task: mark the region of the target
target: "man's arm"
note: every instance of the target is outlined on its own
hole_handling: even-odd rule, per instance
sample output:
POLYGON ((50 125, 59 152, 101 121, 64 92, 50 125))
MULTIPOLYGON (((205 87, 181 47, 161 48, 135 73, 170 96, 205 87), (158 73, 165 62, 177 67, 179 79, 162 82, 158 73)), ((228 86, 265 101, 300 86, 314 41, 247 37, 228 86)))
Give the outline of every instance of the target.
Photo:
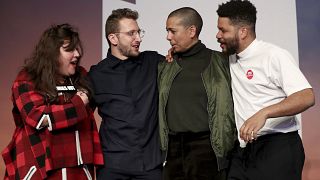
POLYGON ((313 91, 311 88, 309 88, 297 92, 292 94, 280 102, 273 105, 271 105, 262 109, 256 113, 246 121, 240 129, 240 138, 241 138, 247 142, 257 138, 257 132, 263 127, 265 123, 268 118, 272 118, 295 115, 302 112, 306 110, 315 104, 315 99, 313 91))

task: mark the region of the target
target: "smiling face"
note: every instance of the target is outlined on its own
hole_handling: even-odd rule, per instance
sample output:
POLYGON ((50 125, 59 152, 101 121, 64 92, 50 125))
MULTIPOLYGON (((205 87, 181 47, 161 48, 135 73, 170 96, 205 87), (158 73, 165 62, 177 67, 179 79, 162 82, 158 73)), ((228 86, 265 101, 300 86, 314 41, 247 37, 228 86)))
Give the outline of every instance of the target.
POLYGON ((140 44, 142 40, 139 33, 137 32, 141 32, 136 20, 132 19, 124 18, 119 21, 119 32, 110 33, 108 37, 112 45, 111 48, 112 54, 120 59, 124 60, 130 57, 134 57, 138 56, 140 52, 139 51, 140 44))
POLYGON ((63 45, 60 47, 59 52, 60 50, 59 61, 59 65, 58 74, 63 77, 67 77, 75 74, 76 70, 77 65, 78 66, 80 55, 81 57, 81 53, 78 48, 73 49, 75 50, 67 51, 67 48, 70 42, 66 41, 65 41, 63 45))
POLYGON ((220 46, 222 49, 222 51, 228 54, 232 54, 237 53, 240 49, 240 48, 239 27, 232 25, 230 19, 226 17, 219 17, 218 20, 218 32, 216 35, 217 40, 220 44, 220 46))

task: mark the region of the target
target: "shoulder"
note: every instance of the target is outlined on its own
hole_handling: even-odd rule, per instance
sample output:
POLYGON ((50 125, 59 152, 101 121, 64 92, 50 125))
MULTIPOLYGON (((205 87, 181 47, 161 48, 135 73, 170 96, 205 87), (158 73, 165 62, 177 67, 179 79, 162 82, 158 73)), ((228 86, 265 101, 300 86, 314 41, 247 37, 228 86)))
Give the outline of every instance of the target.
POLYGON ((217 57, 221 59, 228 59, 228 56, 224 53, 214 50, 211 50, 213 56, 217 57))
POLYGON ((25 69, 21 69, 23 70, 20 70, 16 77, 15 82, 24 81, 30 81, 31 79, 30 75, 28 73, 25 69))
POLYGON ((222 58, 227 59, 228 57, 226 54, 219 51, 208 48, 205 48, 206 53, 210 54, 212 58, 212 56, 214 56, 220 58, 222 58))
POLYGON ((272 56, 283 55, 287 55, 291 56, 288 50, 285 49, 280 47, 280 46, 267 42, 262 41, 258 41, 259 43, 257 47, 257 51, 255 52, 259 52, 262 53, 266 55, 272 56))
POLYGON ((214 50, 209 49, 211 50, 211 60, 217 63, 221 64, 225 66, 228 66, 229 65, 228 56, 227 54, 214 50))
POLYGON ((22 93, 30 91, 32 89, 34 89, 34 82, 30 79, 32 79, 30 74, 25 70, 23 69, 17 74, 16 78, 13 83, 11 88, 13 93, 13 94, 17 95, 22 93))
POLYGON ((266 42, 262 42, 259 51, 260 49, 260 53, 264 54, 268 58, 271 63, 285 63, 292 62, 296 64, 297 64, 294 59, 290 52, 289 51, 285 49, 280 47, 280 46, 270 43, 266 42))
POLYGON ((89 70, 89 74, 100 69, 105 67, 106 66, 108 62, 108 58, 104 58, 106 59, 103 59, 99 62, 96 64, 91 66, 89 70))
POLYGON ((139 56, 143 58, 164 58, 164 56, 160 54, 156 51, 145 51, 141 52, 139 56))
POLYGON ((144 51, 142 52, 141 52, 139 56, 139 60, 143 62, 147 62, 147 64, 151 64, 156 65, 160 62, 164 61, 165 59, 165 57, 157 52, 158 51, 144 51))
POLYGON ((80 74, 85 75, 87 75, 87 70, 82 66, 78 66, 78 70, 80 74))

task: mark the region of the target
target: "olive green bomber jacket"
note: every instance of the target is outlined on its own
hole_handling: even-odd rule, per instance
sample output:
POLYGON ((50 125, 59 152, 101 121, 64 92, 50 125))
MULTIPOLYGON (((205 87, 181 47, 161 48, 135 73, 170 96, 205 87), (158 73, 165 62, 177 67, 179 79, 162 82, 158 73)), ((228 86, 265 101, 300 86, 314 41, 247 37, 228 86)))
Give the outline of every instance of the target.
MULTIPOLYGON (((237 132, 234 118, 233 103, 231 89, 231 79, 228 60, 222 53, 213 50, 209 66, 201 73, 202 79, 208 98, 208 102, 207 109, 209 117, 208 122, 209 122, 210 136, 211 144, 217 158, 218 170, 225 169, 228 165, 227 157, 232 149, 237 138, 237 132)), ((159 98, 159 128, 161 148, 163 151, 167 151, 168 145, 168 136, 169 130, 166 118, 166 107, 171 86, 173 81, 176 76, 182 69, 175 60, 172 63, 160 62, 158 66, 158 76, 159 98)))

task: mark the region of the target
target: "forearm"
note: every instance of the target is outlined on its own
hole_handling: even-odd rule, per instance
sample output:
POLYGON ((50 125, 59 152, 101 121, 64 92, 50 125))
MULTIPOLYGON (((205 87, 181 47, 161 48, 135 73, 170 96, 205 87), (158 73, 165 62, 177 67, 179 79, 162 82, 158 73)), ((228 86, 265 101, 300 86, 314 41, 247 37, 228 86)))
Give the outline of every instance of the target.
POLYGON ((265 116, 267 118, 272 118, 295 115, 304 111, 314 105, 315 101, 313 91, 310 87, 310 89, 305 89, 292 94, 285 99, 278 103, 267 107, 260 110, 265 116))
POLYGON ((273 105, 268 106, 262 109, 256 113, 248 119, 246 121, 241 127, 239 131, 241 139, 245 140, 246 142, 250 142, 257 138, 257 134, 260 129, 264 126, 267 119, 272 118, 295 115, 304 111, 315 104, 314 95, 312 89, 305 89, 292 94, 280 102, 273 105))

